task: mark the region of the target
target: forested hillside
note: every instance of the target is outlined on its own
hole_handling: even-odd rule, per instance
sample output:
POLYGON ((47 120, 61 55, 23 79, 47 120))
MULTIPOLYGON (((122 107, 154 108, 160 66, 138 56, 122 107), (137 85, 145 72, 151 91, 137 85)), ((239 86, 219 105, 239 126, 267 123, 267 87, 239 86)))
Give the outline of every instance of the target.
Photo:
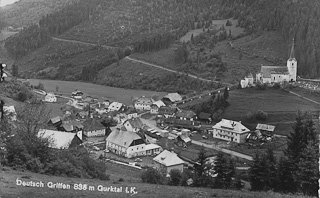
POLYGON ((264 30, 277 30, 281 32, 289 44, 294 37, 295 41, 295 55, 298 62, 298 74, 305 77, 320 77, 320 68, 318 64, 320 57, 320 26, 319 22, 320 18, 320 1, 316 0, 262 0, 258 1, 254 0, 222 0, 221 5, 222 7, 219 12, 219 16, 230 17, 232 16, 238 19, 240 26, 252 31, 261 29, 264 30))

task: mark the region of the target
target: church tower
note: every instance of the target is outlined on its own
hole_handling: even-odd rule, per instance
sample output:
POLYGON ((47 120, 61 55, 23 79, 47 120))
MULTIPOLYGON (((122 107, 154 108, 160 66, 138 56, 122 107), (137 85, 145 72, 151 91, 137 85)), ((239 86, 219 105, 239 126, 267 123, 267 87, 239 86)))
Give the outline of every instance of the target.
POLYGON ((287 61, 287 66, 289 73, 289 81, 292 82, 292 81, 294 82, 296 81, 297 73, 297 60, 295 59, 294 50, 294 40, 293 38, 292 45, 290 53, 290 56, 288 60, 287 61))

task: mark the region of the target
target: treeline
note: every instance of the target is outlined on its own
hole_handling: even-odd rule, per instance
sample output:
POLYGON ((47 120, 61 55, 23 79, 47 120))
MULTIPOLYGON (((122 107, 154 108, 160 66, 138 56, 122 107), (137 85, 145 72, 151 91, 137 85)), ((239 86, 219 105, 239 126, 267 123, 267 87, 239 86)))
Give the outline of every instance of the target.
POLYGON ((268 149, 267 153, 262 154, 257 153, 254 158, 254 160, 250 170, 250 181, 252 190, 257 191, 266 191, 271 190, 284 193, 302 193, 309 196, 317 196, 319 186, 318 182, 319 176, 319 166, 318 162, 319 158, 318 132, 315 130, 312 116, 307 113, 303 114, 299 112, 296 118, 294 126, 287 139, 287 147, 284 151, 284 155, 277 159, 272 150, 268 149))
MULTIPOLYGON (((320 19, 320 2, 316 0, 301 0, 297 1, 291 0, 286 1, 276 0, 264 0, 260 1, 250 0, 224 0, 220 2, 222 7, 218 14, 225 17, 233 17, 238 19, 238 25, 245 28, 249 31, 264 30, 277 30, 281 32, 289 45, 293 38, 295 39, 295 55, 298 62, 298 72, 301 76, 314 78, 320 76, 320 68, 317 63, 319 62, 320 58, 320 31, 319 33, 320 25, 318 22, 320 19)), ((289 55, 289 46, 288 44, 288 57, 289 55)))

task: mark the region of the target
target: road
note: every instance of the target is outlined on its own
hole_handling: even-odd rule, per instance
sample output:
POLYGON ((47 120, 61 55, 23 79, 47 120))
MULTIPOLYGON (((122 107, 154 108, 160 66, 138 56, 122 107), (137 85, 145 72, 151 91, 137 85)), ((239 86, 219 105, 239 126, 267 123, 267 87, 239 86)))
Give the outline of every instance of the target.
POLYGON ((301 95, 286 89, 286 90, 292 94, 293 94, 304 99, 314 103, 320 105, 320 103, 311 99, 305 97, 301 95))
POLYGON ((199 142, 201 141, 192 140, 192 143, 198 145, 203 146, 207 148, 213 149, 219 151, 221 151, 228 154, 241 158, 251 161, 253 161, 253 158, 251 156, 240 153, 233 151, 227 149, 221 148, 215 145, 210 145, 205 143, 199 142))

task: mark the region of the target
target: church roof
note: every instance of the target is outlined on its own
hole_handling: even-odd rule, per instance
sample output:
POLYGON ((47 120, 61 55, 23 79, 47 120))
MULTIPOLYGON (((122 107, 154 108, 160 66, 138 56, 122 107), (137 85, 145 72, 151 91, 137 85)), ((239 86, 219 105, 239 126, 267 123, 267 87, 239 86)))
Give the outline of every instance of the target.
POLYGON ((288 68, 285 66, 261 66, 261 73, 262 73, 264 78, 271 78, 271 74, 289 74, 288 68))

